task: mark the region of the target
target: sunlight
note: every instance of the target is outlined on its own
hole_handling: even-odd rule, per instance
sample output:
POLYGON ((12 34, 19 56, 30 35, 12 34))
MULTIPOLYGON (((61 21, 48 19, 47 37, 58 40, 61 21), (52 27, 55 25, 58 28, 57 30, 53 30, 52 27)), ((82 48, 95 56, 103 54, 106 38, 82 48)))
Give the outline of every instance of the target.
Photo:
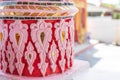
POLYGON ((98 5, 96 4, 100 4, 100 2, 105 3, 112 4, 116 4, 120 3, 120 1, 118 0, 87 0, 87 2, 92 3, 98 5))

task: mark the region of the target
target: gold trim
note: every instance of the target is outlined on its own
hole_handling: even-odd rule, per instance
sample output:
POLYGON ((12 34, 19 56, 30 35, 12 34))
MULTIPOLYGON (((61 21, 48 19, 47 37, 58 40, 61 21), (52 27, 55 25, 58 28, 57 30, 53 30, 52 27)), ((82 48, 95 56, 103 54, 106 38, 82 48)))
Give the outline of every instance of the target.
POLYGON ((65 31, 62 31, 61 38, 62 42, 66 41, 65 40, 65 31))
POLYGON ((0 43, 3 39, 3 34, 4 33, 0 32, 0 43))
POLYGON ((42 43, 44 42, 45 34, 43 31, 40 35, 40 36, 42 43))
POLYGON ((20 34, 19 33, 15 33, 17 34, 15 35, 17 44, 19 45, 20 38, 20 34))

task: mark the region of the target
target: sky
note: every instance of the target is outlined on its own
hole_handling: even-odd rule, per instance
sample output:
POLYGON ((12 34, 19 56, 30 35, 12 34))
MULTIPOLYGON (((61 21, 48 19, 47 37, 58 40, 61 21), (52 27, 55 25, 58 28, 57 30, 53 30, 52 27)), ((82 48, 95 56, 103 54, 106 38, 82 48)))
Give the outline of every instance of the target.
MULTIPOLYGON (((112 4, 110 3, 114 4, 118 4, 120 0, 101 0, 102 2, 112 4)), ((86 1, 97 5, 98 3, 99 5, 100 0, 88 0, 86 1)))

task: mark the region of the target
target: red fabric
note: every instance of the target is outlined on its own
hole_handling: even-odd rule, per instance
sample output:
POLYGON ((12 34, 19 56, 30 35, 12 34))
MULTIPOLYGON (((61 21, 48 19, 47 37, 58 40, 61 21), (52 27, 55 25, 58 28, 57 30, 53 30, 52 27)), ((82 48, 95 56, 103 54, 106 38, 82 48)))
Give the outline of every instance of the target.
MULTIPOLYGON (((27 76, 38 77, 42 76, 42 75, 39 69, 37 64, 40 62, 39 55, 37 52, 37 57, 34 63, 34 68, 35 68, 32 75, 30 75, 28 69, 27 70, 28 66, 27 62, 23 56, 22 61, 25 65, 22 76, 27 76)), ((31 41, 33 46, 34 46, 36 53, 37 51, 33 42, 30 35, 31 34, 30 31, 31 33, 30 26, 32 23, 37 23, 37 20, 23 20, 22 23, 27 24, 29 26, 28 33, 28 37, 29 35, 28 40, 26 44, 24 52, 25 50, 26 52, 26 46, 27 46, 29 41, 31 41)), ((48 75, 53 74, 53 73, 50 67, 50 60, 47 58, 46 57, 46 62, 48 62, 49 64, 46 75, 48 75)), ((54 40, 57 46, 58 51, 59 50, 59 54, 61 54, 63 53, 60 53, 60 50, 58 48, 58 44, 56 39, 55 38, 54 34, 52 34, 52 41, 50 43, 49 49, 48 52, 50 50, 51 44, 52 42, 54 40)), ((59 61, 61 58, 61 56, 59 55, 58 59, 56 65, 57 63, 57 68, 55 73, 61 73, 62 72, 60 68, 58 60, 59 61)), ((49 22, 53 24, 51 25, 53 25, 57 22, 60 22, 60 20, 46 20, 46 22, 49 22)), ((4 23, 7 24, 8 24, 8 26, 16 20, 4 20, 4 23)), ((18 75, 17 69, 16 68, 13 74, 15 75, 18 75)), ((55 33, 55 28, 53 27, 52 29, 52 33, 55 33)), ((10 41, 8 37, 8 39, 6 43, 6 48, 9 40, 10 41)), ((67 65, 66 63, 65 70, 69 69, 68 68, 67 65)), ((68 22, 72 19, 66 19, 67 23, 68 22)), ((70 65, 72 68, 72 58, 71 60, 70 63, 71 61, 70 65)), ((7 73, 10 73, 10 71, 11 70, 7 69, 7 73)), ((70 38, 70 31, 68 32, 69 34, 69 40, 70 38)), ((9 61, 7 59, 6 57, 6 61, 9 61)), ((65 58, 67 61, 66 55, 65 58)), ((16 63, 16 59, 14 62, 16 63)), ((8 31, 10 31, 9 28, 8 31)))

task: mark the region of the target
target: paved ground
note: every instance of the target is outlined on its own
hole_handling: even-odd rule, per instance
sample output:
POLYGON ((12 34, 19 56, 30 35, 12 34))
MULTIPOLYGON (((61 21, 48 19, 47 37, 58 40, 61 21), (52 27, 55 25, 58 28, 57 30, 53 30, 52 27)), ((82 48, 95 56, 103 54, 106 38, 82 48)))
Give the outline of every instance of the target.
POLYGON ((1 76, 0 74, 0 80, 16 80, 8 77, 2 76, 1 76))
POLYGON ((80 76, 78 80, 120 80, 120 47, 114 46, 115 45, 103 44, 99 44, 94 47, 88 50, 81 54, 77 57, 75 58, 79 59, 89 61, 91 66, 90 70, 87 73, 83 74, 85 73, 80 73, 80 76))

